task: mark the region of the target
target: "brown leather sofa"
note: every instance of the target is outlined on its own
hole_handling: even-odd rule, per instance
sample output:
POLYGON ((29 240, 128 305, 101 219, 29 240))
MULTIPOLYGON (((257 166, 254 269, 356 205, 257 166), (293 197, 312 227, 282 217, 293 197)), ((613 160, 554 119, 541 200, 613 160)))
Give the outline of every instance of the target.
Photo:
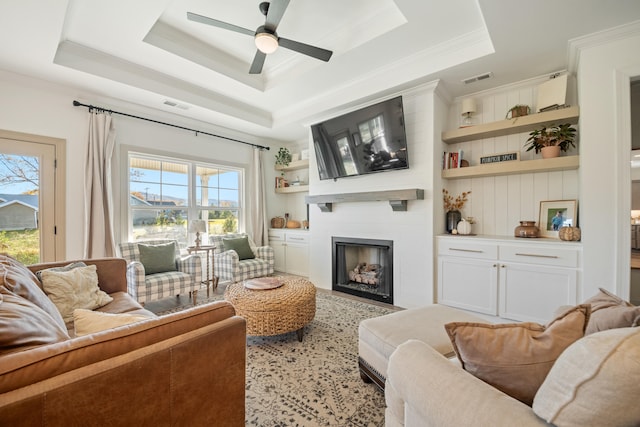
MULTIPOLYGON (((233 307, 225 300, 158 317, 145 310, 127 294, 126 263, 123 259, 82 260, 97 267, 99 287, 115 299, 97 310, 106 312, 148 314, 149 320, 77 337, 63 339, 53 343, 19 346, 8 344, 6 330, 19 323, 14 314, 7 312, 8 301, 18 301, 16 277, 35 278, 27 269, 16 276, 6 273, 8 267, 15 273, 17 267, 1 261, 5 274, 0 274, 0 317, 0 343, 0 425, 41 426, 207 426, 244 426, 245 393, 246 332, 244 319, 235 315, 233 307)), ((31 273, 45 268, 65 265, 73 261, 28 266, 31 273)))

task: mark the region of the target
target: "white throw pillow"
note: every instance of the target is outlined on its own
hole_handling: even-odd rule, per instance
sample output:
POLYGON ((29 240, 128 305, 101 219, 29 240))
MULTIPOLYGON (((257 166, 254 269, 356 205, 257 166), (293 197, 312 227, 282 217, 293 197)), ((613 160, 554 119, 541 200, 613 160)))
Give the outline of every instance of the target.
POLYGON ((45 292, 58 309, 65 323, 70 323, 73 319, 73 310, 79 308, 91 310, 106 305, 114 299, 98 287, 98 278, 95 264, 84 267, 80 267, 67 271, 42 271, 42 283, 45 292))
POLYGON ((149 319, 149 316, 130 314, 126 313, 118 314, 94 311, 83 309, 75 309, 73 312, 75 335, 80 336, 98 332, 149 319))
POLYGON ((557 360, 535 396, 532 408, 537 415, 546 421, 559 427, 576 426, 626 426, 637 425, 640 420, 640 406, 638 402, 640 370, 640 327, 612 329, 591 334, 577 341, 566 349, 557 360))

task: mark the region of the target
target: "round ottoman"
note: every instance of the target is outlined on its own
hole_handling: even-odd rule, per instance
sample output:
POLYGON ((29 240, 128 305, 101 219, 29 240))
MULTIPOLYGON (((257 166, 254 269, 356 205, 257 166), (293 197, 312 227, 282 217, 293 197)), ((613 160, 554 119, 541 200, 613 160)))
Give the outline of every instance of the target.
POLYGON ((261 290, 247 289, 242 281, 229 285, 225 291, 225 299, 231 302, 239 316, 245 318, 247 325, 247 335, 262 336, 272 336, 297 331, 298 340, 302 341, 304 327, 314 319, 316 308, 316 288, 311 282, 303 278, 288 276, 275 276, 284 282, 282 286, 273 289, 261 290))

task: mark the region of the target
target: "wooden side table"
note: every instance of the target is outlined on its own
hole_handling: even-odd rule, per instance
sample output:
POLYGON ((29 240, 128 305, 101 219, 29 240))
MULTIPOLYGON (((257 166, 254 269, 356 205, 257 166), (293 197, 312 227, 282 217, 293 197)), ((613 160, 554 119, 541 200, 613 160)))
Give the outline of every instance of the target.
POLYGON ((211 296, 210 295, 210 290, 209 285, 210 283, 214 291, 217 287, 218 283, 218 278, 215 274, 213 264, 214 251, 217 246, 209 245, 203 246, 190 246, 186 248, 189 254, 193 253, 204 252, 206 255, 207 261, 206 280, 204 280, 200 283, 205 284, 207 290, 207 297, 211 296))

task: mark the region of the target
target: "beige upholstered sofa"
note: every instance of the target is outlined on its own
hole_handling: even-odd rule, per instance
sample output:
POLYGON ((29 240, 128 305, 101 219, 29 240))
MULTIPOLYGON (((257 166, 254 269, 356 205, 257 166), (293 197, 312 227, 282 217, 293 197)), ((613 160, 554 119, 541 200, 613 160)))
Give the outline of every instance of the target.
MULTIPOLYGON (((386 426, 459 426, 466 425, 489 426, 640 426, 640 406, 636 403, 640 388, 640 320, 640 309, 601 289, 599 294, 578 306, 559 309, 560 315, 546 325, 527 323, 493 324, 471 319, 464 319, 464 313, 448 307, 439 310, 436 305, 416 312, 423 319, 422 330, 412 331, 420 338, 393 342, 385 337, 387 361, 378 350, 378 368, 385 374, 386 426), (441 331, 423 333, 424 329, 444 330, 453 345, 456 357, 448 358, 450 349, 441 331), (526 391, 529 397, 523 397, 522 390, 526 391)), ((415 316, 412 310, 392 314, 391 321, 376 317, 378 324, 365 324, 366 333, 359 338, 382 349, 379 338, 385 334, 393 335, 392 328, 403 329, 401 325, 415 316)), ((363 355, 376 362, 366 350, 363 355)))
POLYGON ((124 259, 83 260, 90 271, 95 265, 99 289, 112 298, 111 302, 88 313, 109 319, 136 316, 137 322, 96 332, 89 332, 96 324, 82 325, 86 335, 73 337, 74 323, 65 325, 60 314, 42 289, 44 280, 50 273, 43 273, 43 283, 32 273, 48 268, 65 266, 71 262, 32 265, 28 269, 9 257, 0 255, 0 425, 29 426, 54 426, 213 425, 244 426, 245 355, 246 347, 245 320, 237 316, 232 306, 223 300, 158 317, 146 310, 127 293, 126 264, 124 259))

